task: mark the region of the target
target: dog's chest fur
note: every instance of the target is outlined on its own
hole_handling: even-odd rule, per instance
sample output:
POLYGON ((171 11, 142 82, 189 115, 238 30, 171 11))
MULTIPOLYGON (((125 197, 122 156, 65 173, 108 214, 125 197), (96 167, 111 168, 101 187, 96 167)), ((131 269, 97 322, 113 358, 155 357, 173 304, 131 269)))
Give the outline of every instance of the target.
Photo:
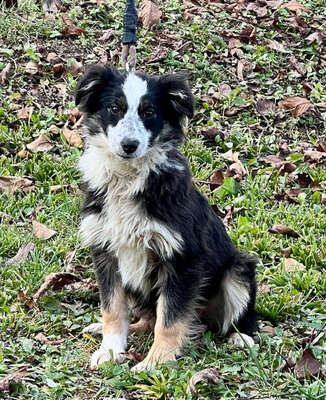
POLYGON ((102 211, 88 214, 82 218, 81 227, 82 242, 86 246, 93 246, 107 249, 115 254, 118 260, 122 284, 136 290, 142 290, 145 294, 148 290, 146 278, 154 266, 151 260, 153 252, 162 260, 170 258, 175 251, 180 251, 182 246, 182 239, 180 235, 162 223, 147 216, 141 200, 135 200, 135 194, 141 192, 144 188, 149 172, 163 161, 162 154, 155 154, 132 165, 117 160, 97 147, 90 146, 85 152, 80 161, 79 165, 82 172, 84 181, 88 184, 91 190, 105 191, 102 211))

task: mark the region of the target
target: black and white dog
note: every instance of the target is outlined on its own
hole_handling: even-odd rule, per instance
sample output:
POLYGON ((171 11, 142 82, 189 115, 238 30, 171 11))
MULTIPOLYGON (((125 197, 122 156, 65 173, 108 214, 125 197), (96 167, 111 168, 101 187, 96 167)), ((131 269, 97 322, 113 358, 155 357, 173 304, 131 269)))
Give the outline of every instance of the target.
POLYGON ((255 260, 235 248, 221 223, 205 199, 194 187, 187 162, 178 148, 184 137, 182 126, 185 118, 194 114, 194 99, 183 77, 176 75, 153 77, 138 73, 121 73, 110 67, 92 66, 82 78, 77 86, 76 103, 86 114, 86 149, 79 163, 85 187, 85 199, 82 211, 81 234, 84 245, 91 248, 100 292, 103 321, 103 340, 100 348, 92 356, 91 364, 92 368, 111 359, 121 363, 126 348, 128 328, 147 332, 154 327, 154 342, 146 358, 134 368, 140 370, 174 359, 200 320, 211 328, 217 328, 222 335, 235 332, 234 326, 244 335, 233 333, 232 341, 240 346, 244 341, 253 346, 252 335, 256 328, 255 297, 256 293, 255 260), (129 326, 129 311, 140 318, 138 322, 129 326))

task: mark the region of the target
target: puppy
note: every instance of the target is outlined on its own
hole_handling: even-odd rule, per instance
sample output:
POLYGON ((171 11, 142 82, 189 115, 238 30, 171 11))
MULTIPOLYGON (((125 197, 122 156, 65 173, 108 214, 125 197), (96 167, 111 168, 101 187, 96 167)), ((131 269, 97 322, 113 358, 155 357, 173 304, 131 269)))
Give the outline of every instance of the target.
POLYGON ((103 339, 100 348, 92 355, 91 364, 93 368, 108 360, 122 362, 127 343, 130 310, 139 318, 139 322, 129 327, 135 330, 149 331, 154 326, 154 342, 146 358, 134 368, 139 371, 174 359, 194 331, 196 324, 203 323, 225 335, 238 330, 246 335, 233 335, 233 341, 239 345, 243 337, 252 346, 252 335, 256 328, 255 298, 256 294, 255 260, 235 248, 224 227, 206 200, 194 187, 187 161, 178 149, 184 138, 182 126, 186 117, 192 117, 194 112, 194 100, 184 78, 177 75, 154 77, 138 73, 122 73, 110 67, 92 66, 77 85, 76 103, 86 114, 86 149, 79 162, 85 193, 80 232, 83 244, 91 248, 100 295, 103 320, 103 339))

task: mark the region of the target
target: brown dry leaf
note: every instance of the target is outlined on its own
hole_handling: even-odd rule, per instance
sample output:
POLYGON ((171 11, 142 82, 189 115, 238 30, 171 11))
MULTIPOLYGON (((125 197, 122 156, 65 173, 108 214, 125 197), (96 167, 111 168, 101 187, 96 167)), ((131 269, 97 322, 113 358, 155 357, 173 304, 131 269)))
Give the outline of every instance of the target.
POLYGON ((285 3, 280 6, 280 8, 286 8, 289 10, 294 12, 298 15, 303 11, 307 12, 311 12, 312 11, 306 8, 301 4, 296 1, 291 1, 286 3, 285 3))
POLYGON ((0 176, 0 192, 7 194, 12 193, 16 193, 14 192, 19 191, 28 192, 34 190, 35 186, 34 187, 33 181, 27 178, 11 176, 0 176))
POLYGON ((263 161, 268 164, 274 167, 275 168, 279 168, 285 161, 279 157, 275 155, 269 155, 267 156, 263 156, 259 157, 259 161, 263 161))
POLYGON ((162 61, 167 58, 168 52, 168 48, 158 48, 158 50, 150 56, 150 57, 147 62, 148 63, 152 63, 160 61, 162 61))
POLYGON ((263 115, 266 115, 271 113, 275 113, 276 109, 276 107, 273 102, 267 99, 266 99, 261 98, 256 101, 256 108, 259 113, 263 115))
POLYGON ((17 117, 20 119, 29 119, 29 118, 33 111, 33 107, 27 107, 23 108, 19 110, 18 111, 17 117))
POLYGON ((229 161, 232 161, 233 163, 237 163, 239 162, 239 158, 238 157, 239 153, 237 152, 232 151, 234 150, 230 150, 225 153, 221 154, 221 157, 229 161))
POLYGON ((260 282, 259 284, 258 282, 258 290, 262 293, 270 294, 271 290, 269 286, 266 284, 260 282))
MULTIPOLYGON (((91 278, 87 278, 83 280, 82 281, 69 284, 68 283, 67 289, 76 291, 77 290, 81 290, 87 292, 96 291, 98 290, 98 286, 96 282, 91 278)), ((73 270, 76 271, 78 270, 78 266, 74 267, 76 268, 69 267, 69 272, 73 270)))
POLYGON ((247 107, 248 106, 234 106, 236 107, 231 107, 231 108, 225 111, 225 116, 230 117, 234 116, 236 115, 247 107))
POLYGON ((30 252, 34 250, 35 246, 33 243, 28 243, 20 248, 15 256, 11 258, 5 262, 5 265, 9 265, 21 263, 25 261, 30 253, 30 252))
POLYGON ((0 382, 0 392, 5 391, 9 391, 11 382, 19 382, 22 378, 27 373, 28 369, 28 367, 26 366, 22 366, 24 367, 21 367, 17 370, 1 379, 0 382))
POLYGON ((233 220, 233 208, 231 207, 228 211, 226 215, 224 216, 222 221, 225 226, 227 226, 231 224, 233 220))
POLYGON ((64 71, 64 67, 65 68, 63 63, 58 63, 54 65, 53 66, 53 74, 57 76, 61 75, 64 71))
POLYGON ((32 222, 34 234, 36 237, 42 240, 47 240, 54 236, 57 232, 53 230, 46 227, 47 226, 43 224, 33 220, 32 222))
POLYGON ((214 127, 213 127, 201 132, 205 139, 211 142, 215 142, 215 138, 218 136, 219 136, 223 139, 224 139, 224 135, 223 132, 218 129, 214 127))
POLYGON ((95 54, 99 56, 99 63, 106 64, 107 64, 108 60, 108 55, 106 51, 103 47, 97 46, 96 48, 95 46, 93 50, 95 54))
POLYGON ((260 329, 260 332, 263 333, 267 334, 268 336, 273 337, 276 335, 275 328, 271 326, 266 325, 260 329))
POLYGON ((38 341, 42 343, 50 346, 53 345, 57 345, 63 343, 65 339, 60 339, 52 341, 47 338, 42 332, 39 332, 34 338, 34 340, 38 341))
POLYGON ((297 71, 300 75, 305 75, 307 71, 303 64, 300 64, 298 60, 295 56, 290 56, 288 59, 289 63, 294 66, 297 71))
POLYGON ((159 22, 162 15, 162 13, 156 4, 149 0, 142 0, 139 6, 139 19, 141 23, 144 28, 150 28, 155 25, 159 22))
POLYGON ((316 376, 320 374, 321 372, 321 364, 315 357, 313 353, 310 349, 306 349, 305 351, 304 349, 301 359, 296 362, 294 371, 298 379, 302 380, 306 378, 308 374, 311 376, 316 376))
POLYGON ((48 53, 46 60, 51 63, 54 64, 56 64, 60 62, 60 58, 58 56, 55 52, 52 52, 48 53))
POLYGON ((270 1, 267 1, 268 8, 269 7, 273 9, 277 9, 282 5, 283 1, 284 0, 274 0, 270 1))
POLYGON ((326 32, 321 31, 317 31, 311 34, 307 37, 304 39, 306 40, 308 45, 309 45, 315 42, 319 44, 319 45, 323 45, 326 41, 326 32))
POLYGON ((309 160, 313 162, 317 162, 321 160, 322 159, 326 158, 326 153, 320 151, 308 150, 304 152, 304 154, 305 160, 309 160))
POLYGON ((83 67, 81 62, 73 62, 66 66, 66 71, 71 74, 71 75, 75 77, 76 76, 81 72, 83 67))
POLYGON ((33 75, 37 74, 39 70, 39 65, 37 63, 30 61, 32 62, 28 62, 25 67, 25 73, 33 75))
POLYGON ((257 17, 261 18, 266 16, 267 14, 267 7, 265 6, 259 6, 258 4, 254 3, 249 3, 247 7, 248 12, 249 11, 253 11, 257 16, 257 17))
POLYGON ((291 114, 293 117, 297 117, 301 115, 305 112, 309 110, 314 108, 314 106, 308 99, 296 96, 292 97, 290 97, 280 101, 279 104, 279 108, 281 109, 290 110, 291 114))
POLYGON ((87 31, 84 29, 76 27, 73 23, 71 17, 67 14, 63 14, 62 17, 63 22, 66 27, 60 32, 64 35, 76 35, 87 34, 87 31))
POLYGON ((246 175, 246 171, 242 163, 238 159, 238 161, 232 164, 227 168, 226 175, 227 177, 231 177, 235 179, 236 181, 240 182, 246 175))
POLYGON ((133 361, 137 363, 143 361, 145 359, 146 355, 144 354, 132 351, 124 353, 125 358, 129 360, 133 361))
POLYGON ((219 85, 219 89, 218 92, 213 93, 212 97, 216 100, 219 100, 230 96, 232 91, 231 87, 227 84, 223 83, 219 85))
POLYGON ((243 44, 240 40, 235 38, 231 38, 228 43, 228 48, 231 49, 239 47, 241 47, 243 44))
POLYGON ((326 152, 326 140, 322 139, 320 140, 319 140, 317 148, 318 151, 322 152, 326 152))
POLYGON ((208 368, 194 374, 191 378, 188 384, 187 389, 187 393, 191 394, 195 396, 199 397, 199 395, 196 389, 196 385, 199 383, 203 382, 211 384, 218 385, 221 383, 219 371, 215 368, 208 368))
POLYGON ((51 141, 46 135, 42 134, 36 139, 36 140, 28 144, 27 143, 27 148, 32 151, 42 152, 51 150, 54 146, 54 145, 51 141))
POLYGON ((269 233, 280 234, 296 238, 300 235, 291 228, 285 225, 281 224, 275 224, 267 231, 271 232, 269 233))
POLYGON ((80 136, 77 131, 78 130, 72 130, 66 127, 65 126, 62 130, 62 132, 67 141, 70 145, 74 147, 78 147, 82 144, 82 140, 80 136))
POLYGON ((242 30, 239 34, 240 39, 246 43, 249 44, 255 41, 256 39, 256 28, 253 26, 248 26, 248 27, 242 30))
POLYGON ((282 44, 274 40, 268 40, 266 45, 271 49, 277 51, 281 53, 287 53, 287 51, 282 44))
POLYGON ((54 85, 58 90, 60 95, 63 97, 65 97, 67 92, 67 88, 66 84, 62 83, 57 83, 59 84, 54 85))
POLYGON ((1 70, 0 77, 0 83, 1 85, 5 85, 7 81, 7 77, 9 73, 11 67, 11 63, 8 63, 2 71, 1 70))
POLYGON ((81 281, 81 278, 71 273, 65 272, 59 272, 55 273, 52 273, 48 275, 38 291, 33 295, 32 301, 34 305, 36 304, 41 297, 45 294, 48 289, 59 290, 66 285, 70 284, 74 282, 78 282, 81 281))
POLYGON ((210 178, 209 181, 210 190, 213 191, 217 188, 221 186, 223 184, 224 180, 223 172, 220 170, 218 170, 214 172, 210 178))
POLYGON ((101 42, 105 42, 109 40, 109 39, 113 39, 114 38, 114 34, 113 30, 106 30, 106 32, 105 30, 103 34, 98 40, 101 42))
POLYGON ((53 193, 58 193, 64 190, 65 189, 70 187, 70 185, 53 185, 51 186, 50 187, 50 192, 53 193))
POLYGON ((68 112, 68 119, 71 123, 75 124, 83 115, 83 113, 77 109, 73 109, 68 112))
POLYGON ((290 258, 286 258, 284 262, 284 267, 286 272, 290 273, 296 271, 302 271, 306 269, 305 265, 299 262, 294 259, 290 258))

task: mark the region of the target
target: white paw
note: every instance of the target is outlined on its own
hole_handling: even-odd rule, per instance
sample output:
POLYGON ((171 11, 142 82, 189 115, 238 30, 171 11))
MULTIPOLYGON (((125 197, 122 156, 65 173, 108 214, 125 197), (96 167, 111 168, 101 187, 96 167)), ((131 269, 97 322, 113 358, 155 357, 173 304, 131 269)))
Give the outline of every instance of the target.
POLYGON ((233 333, 229 336, 228 343, 232 344, 235 347, 239 349, 243 349, 247 347, 253 347, 255 344, 253 338, 247 335, 242 333, 240 334, 236 332, 234 333, 233 333))
POLYGON ((103 347, 101 347, 93 353, 91 359, 91 364, 90 362, 91 369, 97 369, 99 365, 100 365, 106 362, 112 362, 121 363, 123 362, 125 358, 123 350, 120 352, 118 352, 112 349, 107 349, 103 347))
POLYGON ((148 362, 146 362, 146 359, 137 364, 133 367, 132 367, 131 371, 136 372, 146 371, 150 370, 154 370, 155 368, 156 367, 152 364, 148 362))

